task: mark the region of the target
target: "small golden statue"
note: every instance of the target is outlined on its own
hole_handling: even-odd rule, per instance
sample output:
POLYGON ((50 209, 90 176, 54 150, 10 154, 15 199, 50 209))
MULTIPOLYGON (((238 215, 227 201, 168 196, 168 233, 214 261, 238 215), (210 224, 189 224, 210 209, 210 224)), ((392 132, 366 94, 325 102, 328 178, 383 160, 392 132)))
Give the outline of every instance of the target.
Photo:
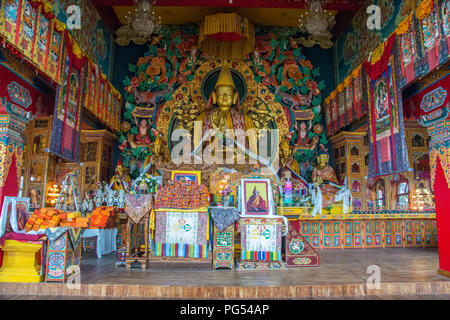
POLYGON ((329 155, 323 150, 321 150, 318 157, 318 164, 314 169, 311 177, 313 182, 317 185, 319 185, 322 192, 322 207, 325 208, 334 203, 334 198, 335 194, 339 191, 339 189, 331 185, 330 182, 334 184, 339 185, 339 183, 333 168, 328 164, 329 159, 329 155))
POLYGON ((255 131, 250 129, 254 129, 253 121, 250 117, 240 111, 238 107, 238 96, 229 66, 225 64, 220 73, 217 82, 206 107, 205 111, 201 113, 197 120, 202 122, 202 137, 206 139, 207 132, 211 129, 215 130, 225 135, 227 129, 233 131, 233 137, 236 137, 236 131, 240 130, 243 134, 247 131, 248 140, 245 147, 256 154, 257 152, 257 139, 255 131))
POLYGON ((131 178, 128 173, 126 169, 126 168, 123 167, 121 159, 119 159, 119 160, 116 167, 116 174, 111 178, 110 183, 110 188, 113 190, 119 191, 120 190, 124 190, 125 192, 129 192, 130 185, 131 181, 131 178))

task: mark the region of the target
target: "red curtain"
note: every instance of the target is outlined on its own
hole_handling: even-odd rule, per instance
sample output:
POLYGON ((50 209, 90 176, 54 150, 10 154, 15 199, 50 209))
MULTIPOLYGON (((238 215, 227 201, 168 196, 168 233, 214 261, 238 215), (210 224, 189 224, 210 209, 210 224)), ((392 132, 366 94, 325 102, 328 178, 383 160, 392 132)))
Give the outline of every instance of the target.
POLYGON ((447 211, 450 207, 450 190, 444 175, 444 172, 438 157, 436 167, 436 174, 434 186, 436 215, 436 220, 438 236, 439 268, 450 273, 450 216, 447 211))

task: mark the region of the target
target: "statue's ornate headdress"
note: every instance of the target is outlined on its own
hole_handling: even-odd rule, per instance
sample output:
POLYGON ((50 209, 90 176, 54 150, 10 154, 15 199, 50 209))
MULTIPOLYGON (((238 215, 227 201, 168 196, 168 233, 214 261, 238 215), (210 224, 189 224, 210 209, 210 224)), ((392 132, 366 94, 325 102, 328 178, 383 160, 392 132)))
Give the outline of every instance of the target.
POLYGON ((220 72, 219 77, 215 85, 215 89, 219 86, 221 85, 226 86, 232 86, 236 91, 236 89, 232 76, 230 69, 228 64, 225 63, 222 67, 221 71, 220 72))

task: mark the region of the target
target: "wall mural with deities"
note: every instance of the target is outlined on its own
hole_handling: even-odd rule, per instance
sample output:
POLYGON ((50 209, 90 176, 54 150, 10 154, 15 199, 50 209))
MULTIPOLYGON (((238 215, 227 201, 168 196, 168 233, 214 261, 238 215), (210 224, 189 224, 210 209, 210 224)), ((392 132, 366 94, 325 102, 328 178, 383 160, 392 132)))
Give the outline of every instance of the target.
POLYGON ((70 31, 71 35, 73 36, 84 52, 88 55, 90 59, 100 67, 103 73, 110 77, 112 69, 113 57, 113 47, 114 43, 111 35, 102 21, 94 5, 88 0, 48 0, 53 6, 53 11, 57 19, 61 21, 67 21, 67 15, 66 10, 69 5, 78 5, 81 10, 81 30, 74 29, 70 31))
POLYGON ((335 46, 335 55, 337 66, 337 82, 340 83, 357 67, 362 63, 377 46, 395 30, 399 23, 406 19, 413 9, 416 0, 372 0, 366 2, 357 13, 351 22, 351 26, 340 36, 335 46), (367 7, 372 4, 380 6, 381 12, 381 31, 371 30, 367 28, 367 20, 369 16, 366 12, 367 7))
POLYGON ((296 29, 255 27, 255 46, 253 51, 241 60, 229 61, 208 58, 198 47, 198 27, 194 25, 164 27, 160 37, 155 37, 143 56, 128 65, 128 74, 123 77, 125 107, 123 114, 119 139, 122 163, 129 168, 132 177, 137 175, 142 166, 157 160, 169 161, 175 144, 170 139, 173 129, 184 128, 193 135, 193 124, 195 120, 202 119, 202 114, 207 113, 212 91, 225 65, 229 66, 234 85, 239 97, 236 109, 243 114, 247 127, 250 123, 258 135, 265 129, 279 129, 278 139, 281 164, 290 168, 306 179, 310 178, 317 155, 328 142, 322 123, 321 109, 322 93, 326 86, 320 68, 314 66, 310 59, 303 54, 303 50, 293 39, 296 29))

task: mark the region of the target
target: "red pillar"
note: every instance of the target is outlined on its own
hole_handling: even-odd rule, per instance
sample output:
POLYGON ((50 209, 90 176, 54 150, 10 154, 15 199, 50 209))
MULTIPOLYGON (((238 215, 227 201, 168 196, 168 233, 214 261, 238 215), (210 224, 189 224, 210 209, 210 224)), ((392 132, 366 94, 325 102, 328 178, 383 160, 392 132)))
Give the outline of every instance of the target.
MULTIPOLYGON (((18 169, 16 163, 16 157, 14 153, 11 158, 11 162, 5 182, 4 186, 0 188, 0 211, 3 206, 3 201, 5 196, 9 196, 16 197, 18 193, 19 189, 19 185, 17 175, 17 171, 18 169)), ((1 211, 0 214, 1 216, 1 211)))
POLYGON ((446 180, 440 159, 438 157, 436 165, 436 173, 434 185, 436 215, 436 223, 438 235, 439 268, 439 274, 450 277, 450 189, 446 180))

